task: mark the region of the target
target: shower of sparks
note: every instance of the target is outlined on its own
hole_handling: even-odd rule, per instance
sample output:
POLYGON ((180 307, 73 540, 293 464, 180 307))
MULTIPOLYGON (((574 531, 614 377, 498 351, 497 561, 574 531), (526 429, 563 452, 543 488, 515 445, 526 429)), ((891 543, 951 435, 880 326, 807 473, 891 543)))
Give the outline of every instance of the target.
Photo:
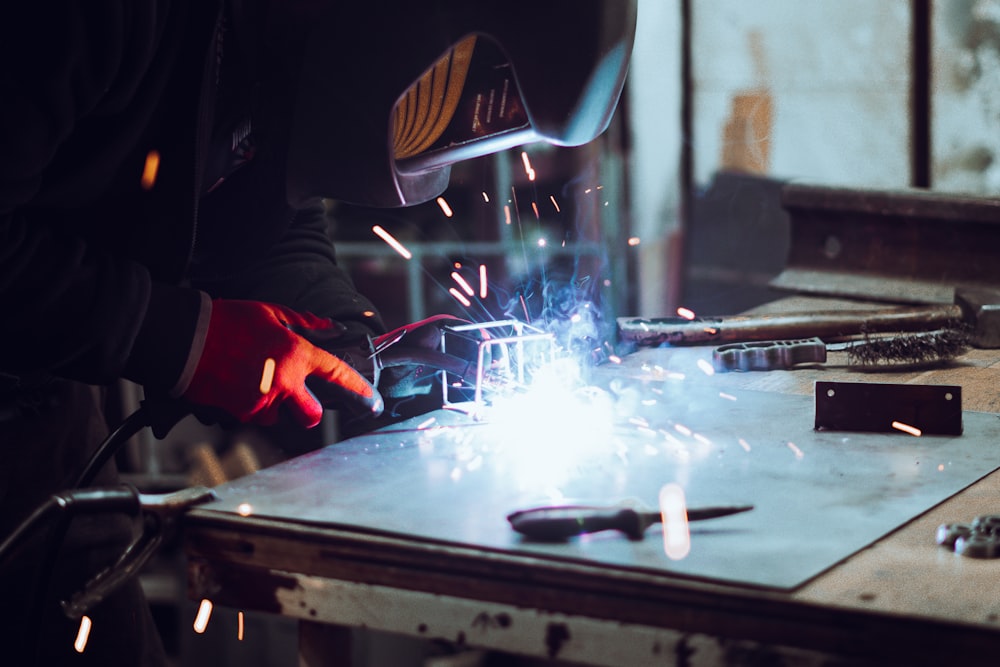
POLYGON ((487 268, 485 264, 481 264, 479 267, 479 294, 480 298, 485 299, 488 295, 488 289, 487 268))
POLYGON ((550 195, 550 200, 554 207, 557 213, 561 212, 561 210, 557 201, 553 195, 550 195))
POLYGON ((521 156, 524 167, 529 180, 531 182, 535 181, 536 174, 530 163, 530 161, 527 152, 522 152, 521 156))
POLYGON ((679 307, 676 311, 677 315, 685 319, 690 320, 694 320, 696 316, 693 311, 685 307, 679 307))
POLYGON ((686 557, 690 551, 690 535, 684 491, 678 484, 667 484, 661 488, 659 495, 659 505, 663 530, 664 553, 672 560, 680 560, 686 557))
POLYGON ((896 429, 917 437, 921 437, 922 433, 921 429, 898 421, 893 421, 891 424, 892 427, 896 429))
POLYGON ((92 626, 92 622, 89 616, 84 615, 81 619, 79 628, 74 643, 74 649, 79 653, 84 653, 92 626))
POLYGON ((452 272, 451 275, 452 279, 458 284, 467 295, 472 296, 475 294, 475 291, 469 283, 457 272, 452 272))
POLYGON ((160 154, 155 150, 151 150, 147 155, 145 161, 141 177, 141 188, 146 191, 150 190, 154 186, 157 176, 160 163, 160 154))
POLYGON ((789 448, 794 454, 797 459, 801 459, 805 456, 801 449, 792 442, 790 441, 786 443, 789 448))
POLYGON ((272 387, 276 365, 274 358, 267 358, 264 363, 259 389, 261 394, 268 394, 272 387))
POLYGON ((634 246, 639 246, 641 242, 639 237, 630 237, 627 242, 629 246, 636 247, 634 246))
POLYGON ((453 217, 453 212, 451 208, 447 202, 443 197, 437 197, 436 201, 446 217, 453 217))
POLYGON ((244 612, 239 610, 238 615, 238 619, 237 637, 238 641, 243 641, 244 637, 244 612))
POLYGON ((379 225, 372 226, 372 231, 403 257, 408 260, 412 258, 412 253, 407 249, 387 231, 379 225))
POLYGON ((207 599, 203 599, 200 604, 193 626, 194 631, 199 634, 204 633, 206 629, 212 613, 213 605, 211 601, 207 599))
POLYGON ((236 512, 240 515, 246 517, 251 515, 253 510, 251 504, 246 502, 243 502, 237 506, 236 512))
POLYGON ((483 198, 485 203, 489 203, 490 201, 488 194, 484 191, 482 193, 483 198))
POLYGON ((449 289, 449 293, 458 301, 465 307, 471 307, 471 301, 461 292, 453 287, 449 289))
POLYGON ((704 359, 698 359, 696 363, 700 370, 706 375, 711 376, 715 374, 715 371, 711 363, 704 359))
POLYGON ((504 205, 505 225, 511 225, 512 221, 510 207, 509 205, 504 205))

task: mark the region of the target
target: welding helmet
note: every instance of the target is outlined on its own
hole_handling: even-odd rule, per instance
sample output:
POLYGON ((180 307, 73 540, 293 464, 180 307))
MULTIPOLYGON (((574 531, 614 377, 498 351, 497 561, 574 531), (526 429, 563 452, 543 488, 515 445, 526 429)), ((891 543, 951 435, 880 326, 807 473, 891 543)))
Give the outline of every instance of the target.
MULTIPOLYGON (((286 170, 288 200, 293 207, 318 197, 377 207, 407 206, 431 200, 447 188, 452 163, 536 141, 576 147, 592 140, 607 128, 622 89, 634 36, 638 0, 354 0, 336 3, 319 0, 300 0, 290 35, 301 35, 301 70, 293 105, 286 170)), ((296 3, 276 2, 285 10, 296 3)))

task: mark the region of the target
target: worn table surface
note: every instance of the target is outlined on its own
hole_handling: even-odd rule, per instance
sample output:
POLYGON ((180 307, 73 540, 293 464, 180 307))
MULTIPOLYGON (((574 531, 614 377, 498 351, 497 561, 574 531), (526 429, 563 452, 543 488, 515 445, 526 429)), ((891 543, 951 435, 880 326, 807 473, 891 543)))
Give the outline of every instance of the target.
MULTIPOLYGON (((976 560, 958 556, 934 544, 936 526, 999 511, 1000 487, 1000 451, 993 452, 992 415, 971 416, 984 435, 977 466, 925 506, 888 528, 877 541, 863 540, 827 566, 789 564, 789 577, 754 582, 764 587, 738 585, 722 576, 734 563, 723 558, 718 571, 691 578, 683 567, 647 568, 630 549, 623 558, 592 562, 497 542, 453 543, 433 531, 434 520, 427 520, 428 539, 416 539, 405 530, 359 530, 346 520, 325 527, 303 507, 298 517, 268 516, 265 498, 260 498, 259 511, 240 508, 247 498, 223 489, 221 503, 190 512, 185 536, 192 559, 192 594, 214 594, 222 603, 287 613, 274 591, 288 585, 287 573, 465 598, 637 624, 829 651, 873 656, 886 655, 879 646, 908 638, 913 659, 940 659, 962 651, 974 652, 1000 646, 1000 599, 991 592, 1000 569, 1000 560, 976 560), (941 648, 941 641, 961 642, 960 649, 941 648)), ((807 401, 817 380, 829 380, 961 385, 964 410, 978 413, 1000 413, 1000 352, 972 349, 944 367, 858 373, 834 353, 826 364, 788 371, 713 374, 703 372, 712 347, 637 351, 620 373, 659 373, 697 383, 698 389, 728 396, 787 395, 807 401)), ((794 298, 763 308, 787 310, 840 306, 827 300, 794 298)), ((247 479, 233 488, 245 491, 253 482, 247 479)), ((742 500, 735 492, 723 501, 742 500)))

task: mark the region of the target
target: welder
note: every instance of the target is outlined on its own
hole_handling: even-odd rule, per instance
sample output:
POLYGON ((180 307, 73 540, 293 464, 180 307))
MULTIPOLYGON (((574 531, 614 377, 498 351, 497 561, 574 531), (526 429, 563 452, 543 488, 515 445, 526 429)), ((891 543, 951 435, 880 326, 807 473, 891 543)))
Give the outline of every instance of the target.
MULTIPOLYGON (((404 206, 426 201, 444 191, 452 163, 533 141, 578 146, 606 128, 621 91, 634 29, 636 0, 446 0, 349 2, 212 1, 98 1, 15 4, 0 22, 0 407, 0 539, 36 505, 71 483, 105 433, 102 402, 106 387, 124 377, 142 386, 147 396, 168 397, 235 423, 316 425, 327 406, 373 415, 383 406, 378 378, 353 367, 344 353, 384 331, 378 311, 337 265, 321 203, 325 197, 370 206, 404 206), (262 374, 269 363, 274 372, 263 387, 262 374)), ((164 664, 163 650, 137 583, 124 588, 91 611, 93 632, 82 656, 73 652, 78 623, 61 616, 56 601, 116 555, 130 528, 105 519, 74 524, 51 573, 41 550, 1 566, 0 662, 7 664, 164 664)), ((109 464, 93 483, 110 484, 117 474, 109 464)))

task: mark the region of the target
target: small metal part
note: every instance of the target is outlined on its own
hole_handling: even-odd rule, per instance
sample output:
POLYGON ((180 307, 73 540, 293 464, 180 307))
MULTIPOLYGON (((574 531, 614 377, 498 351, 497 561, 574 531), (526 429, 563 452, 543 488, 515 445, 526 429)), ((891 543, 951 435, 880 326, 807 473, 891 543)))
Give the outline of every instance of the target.
POLYGON ((1000 558, 1000 515, 981 515, 974 518, 971 524, 959 523, 942 524, 937 528, 936 541, 938 545, 946 547, 960 555, 972 558, 983 559, 1000 558))
POLYGON ((961 387, 950 385, 927 385, 860 383, 818 381, 815 386, 815 430, 877 432, 906 432, 925 435, 962 435, 962 414, 961 387))

